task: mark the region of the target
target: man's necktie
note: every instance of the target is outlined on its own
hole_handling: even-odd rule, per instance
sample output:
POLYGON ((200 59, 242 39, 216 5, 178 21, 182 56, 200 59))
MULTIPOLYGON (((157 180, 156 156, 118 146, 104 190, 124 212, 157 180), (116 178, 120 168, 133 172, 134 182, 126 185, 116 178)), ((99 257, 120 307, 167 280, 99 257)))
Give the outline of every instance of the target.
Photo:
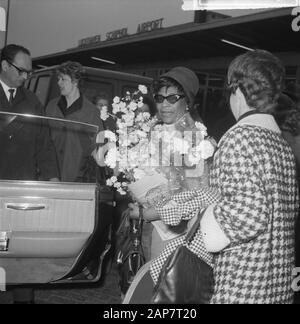
POLYGON ((11 105, 13 101, 15 89, 10 89, 8 90, 10 94, 9 97, 9 104, 11 105))

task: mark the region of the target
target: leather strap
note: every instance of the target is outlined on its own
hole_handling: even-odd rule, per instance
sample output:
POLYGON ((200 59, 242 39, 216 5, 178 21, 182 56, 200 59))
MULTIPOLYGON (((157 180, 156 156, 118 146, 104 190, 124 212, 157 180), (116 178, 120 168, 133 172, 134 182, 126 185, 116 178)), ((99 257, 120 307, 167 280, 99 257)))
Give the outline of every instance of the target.
POLYGON ((192 240, 194 236, 198 230, 200 226, 200 222, 206 210, 205 208, 204 210, 200 211, 195 222, 192 227, 186 235, 185 240, 186 243, 191 243, 192 240))

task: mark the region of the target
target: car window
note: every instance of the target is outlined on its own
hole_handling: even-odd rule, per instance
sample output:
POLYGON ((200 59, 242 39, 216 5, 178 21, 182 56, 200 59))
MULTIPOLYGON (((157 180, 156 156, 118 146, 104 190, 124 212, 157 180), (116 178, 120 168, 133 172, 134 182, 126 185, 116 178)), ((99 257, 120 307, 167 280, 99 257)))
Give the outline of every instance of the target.
POLYGON ((37 78, 36 77, 32 77, 30 80, 29 87, 26 87, 33 92, 34 92, 35 84, 36 84, 36 80, 37 78))
POLYGON ((98 131, 98 126, 77 121, 73 121, 51 117, 37 116, 30 114, 19 114, 4 112, 0 112, 0 142, 3 152, 0 159, 0 180, 35 180, 46 181, 43 170, 51 168, 50 162, 57 163, 60 180, 64 182, 79 182, 86 183, 105 182, 105 176, 103 168, 98 167, 92 156, 92 152, 96 147, 96 138, 98 131), (43 135, 48 134, 48 142, 38 137, 41 133, 43 135), (43 160, 46 156, 51 158, 47 166, 43 160), (50 141, 53 145, 52 150, 49 146, 50 141), (44 156, 42 152, 46 152, 44 156), (9 167, 13 164, 13 168, 9 167))
POLYGON ((88 79, 84 79, 84 81, 82 87, 81 86, 82 91, 88 99, 92 102, 94 102, 95 97, 102 93, 105 93, 110 103, 111 101, 112 103, 113 95, 115 92, 115 90, 113 82, 109 82, 109 79, 107 82, 98 80, 97 78, 93 79, 89 78, 88 79))
POLYGON ((35 92, 42 104, 45 105, 47 98, 48 91, 50 79, 50 75, 43 75, 37 78, 37 83, 36 87, 35 92))

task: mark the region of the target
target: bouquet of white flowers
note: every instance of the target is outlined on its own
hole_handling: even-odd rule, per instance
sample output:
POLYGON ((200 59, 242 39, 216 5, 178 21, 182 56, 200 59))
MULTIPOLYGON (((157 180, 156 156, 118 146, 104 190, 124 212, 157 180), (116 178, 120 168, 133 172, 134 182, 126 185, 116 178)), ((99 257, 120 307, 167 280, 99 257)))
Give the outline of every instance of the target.
MULTIPOLYGON (((160 203, 165 199, 182 190, 191 190, 207 182, 208 176, 205 162, 213 155, 215 148, 215 142, 207 137, 206 128, 202 123, 193 121, 189 114, 184 115, 175 125, 170 126, 161 124, 157 117, 151 117, 149 113, 138 110, 143 106, 143 95, 147 94, 147 87, 140 85, 138 90, 132 94, 128 92, 124 98, 115 97, 112 106, 112 114, 116 121, 117 129, 116 134, 110 131, 104 131, 104 138, 110 143, 105 158, 98 156, 104 160, 105 164, 116 171, 114 176, 107 180, 107 185, 112 186, 121 194, 126 194, 129 190, 138 202, 144 205, 152 206, 160 203)), ((102 119, 107 118, 107 108, 103 108, 105 112, 101 112, 102 119)), ((103 154, 103 150, 99 154, 103 154)))

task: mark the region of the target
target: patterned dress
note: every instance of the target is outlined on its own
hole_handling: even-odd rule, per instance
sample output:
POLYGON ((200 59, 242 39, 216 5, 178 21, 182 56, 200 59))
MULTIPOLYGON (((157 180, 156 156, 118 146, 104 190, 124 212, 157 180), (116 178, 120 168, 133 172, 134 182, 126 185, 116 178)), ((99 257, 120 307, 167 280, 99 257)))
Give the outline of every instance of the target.
MULTIPOLYGON (((290 148, 279 132, 269 128, 256 125, 254 116, 248 116, 242 123, 238 124, 226 133, 221 140, 214 159, 214 166, 211 178, 211 186, 220 189, 222 200, 214 207, 214 216, 231 243, 228 247, 216 256, 215 263, 215 278, 216 284, 215 293, 211 303, 262 303, 266 304, 289 303, 293 302, 292 279, 292 270, 294 266, 294 227, 298 206, 297 188, 294 157, 290 148)), ((262 119, 266 118, 266 123, 272 123, 271 116, 258 115, 262 119)))

